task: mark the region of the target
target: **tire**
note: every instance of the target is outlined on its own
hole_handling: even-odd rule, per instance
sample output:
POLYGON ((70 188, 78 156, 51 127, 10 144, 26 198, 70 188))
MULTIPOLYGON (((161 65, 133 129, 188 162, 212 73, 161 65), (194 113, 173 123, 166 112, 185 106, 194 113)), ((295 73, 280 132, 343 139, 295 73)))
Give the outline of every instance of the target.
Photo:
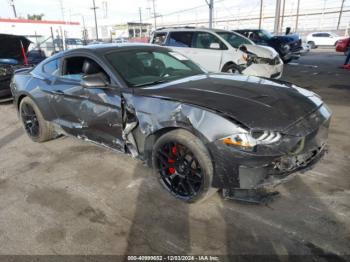
POLYGON ((309 41, 308 44, 309 44, 311 49, 315 49, 316 47, 315 42, 311 41, 309 41))
POLYGON ((207 149, 199 138, 187 131, 182 129, 178 129, 169 132, 161 136, 156 142, 153 147, 152 156, 152 160, 153 172, 158 178, 161 185, 170 193, 175 197, 187 203, 201 202, 207 199, 219 190, 211 187, 214 169, 211 158, 207 149))
POLYGON ((223 67, 222 72, 235 74, 239 75, 237 74, 241 74, 241 69, 236 64, 230 63, 231 64, 227 64, 223 67))
POLYGON ((26 133, 34 142, 44 142, 53 139, 55 136, 54 128, 53 125, 44 119, 39 109, 33 100, 29 97, 26 97, 21 100, 19 108, 19 115, 26 133))

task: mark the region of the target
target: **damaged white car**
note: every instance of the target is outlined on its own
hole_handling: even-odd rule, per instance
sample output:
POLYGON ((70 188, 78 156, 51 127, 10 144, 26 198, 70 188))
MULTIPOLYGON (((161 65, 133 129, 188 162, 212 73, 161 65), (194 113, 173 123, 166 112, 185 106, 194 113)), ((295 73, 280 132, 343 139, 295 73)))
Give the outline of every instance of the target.
POLYGON ((151 43, 170 47, 174 50, 188 57, 210 72, 225 72, 278 79, 282 76, 283 68, 283 62, 276 51, 269 47, 257 45, 247 38, 237 33, 229 31, 217 29, 210 29, 190 27, 184 27, 182 28, 161 28, 155 31, 151 39, 151 43))

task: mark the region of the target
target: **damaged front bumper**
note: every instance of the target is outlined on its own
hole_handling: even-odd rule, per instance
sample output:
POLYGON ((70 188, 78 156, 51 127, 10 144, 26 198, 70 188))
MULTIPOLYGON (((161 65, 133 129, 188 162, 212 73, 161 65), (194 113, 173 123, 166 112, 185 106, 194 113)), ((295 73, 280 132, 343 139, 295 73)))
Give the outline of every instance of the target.
POLYGON ((250 65, 246 68, 241 71, 245 75, 256 76, 261 77, 261 76, 269 78, 277 79, 281 78, 283 71, 283 62, 279 57, 278 59, 278 63, 276 62, 277 63, 273 65, 267 64, 256 64, 254 63, 250 65))
POLYGON ((304 132, 301 136, 290 135, 286 135, 278 145, 265 147, 255 152, 246 152, 228 146, 218 140, 209 145, 215 164, 215 174, 213 182, 213 187, 228 189, 253 189, 272 188, 282 183, 289 181, 296 173, 305 171, 313 167, 324 155, 327 150, 326 142, 327 140, 331 113, 323 107, 311 116, 316 119, 313 126, 310 119, 305 119, 291 128, 292 132, 301 127, 305 128, 306 123, 309 125, 309 132, 304 132), (321 123, 317 126, 316 121, 321 123))

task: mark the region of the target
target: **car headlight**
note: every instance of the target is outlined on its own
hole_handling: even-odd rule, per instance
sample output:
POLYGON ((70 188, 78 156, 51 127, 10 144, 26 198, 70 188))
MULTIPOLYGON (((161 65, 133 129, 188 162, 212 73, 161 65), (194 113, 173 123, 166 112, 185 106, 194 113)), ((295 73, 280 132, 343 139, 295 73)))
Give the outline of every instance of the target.
POLYGON ((290 50, 290 46, 287 44, 282 44, 281 46, 281 50, 285 53, 286 53, 290 50))
POLYGON ((221 139, 221 140, 224 144, 238 148, 247 151, 253 151, 256 146, 259 145, 268 145, 276 143, 280 140, 282 136, 279 132, 269 131, 254 131, 250 132, 242 132, 233 134, 227 137, 221 139))

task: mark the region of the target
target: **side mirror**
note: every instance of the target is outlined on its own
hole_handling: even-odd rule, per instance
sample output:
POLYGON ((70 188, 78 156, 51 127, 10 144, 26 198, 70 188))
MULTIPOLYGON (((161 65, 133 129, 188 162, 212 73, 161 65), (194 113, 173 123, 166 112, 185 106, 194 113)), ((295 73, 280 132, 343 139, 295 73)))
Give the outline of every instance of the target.
POLYGON ((86 75, 82 77, 81 84, 84 88, 106 88, 108 84, 108 83, 104 76, 100 73, 98 74, 96 74, 86 75))
POLYGON ((209 49, 220 49, 220 44, 218 43, 211 43, 209 47, 211 48, 209 49))

